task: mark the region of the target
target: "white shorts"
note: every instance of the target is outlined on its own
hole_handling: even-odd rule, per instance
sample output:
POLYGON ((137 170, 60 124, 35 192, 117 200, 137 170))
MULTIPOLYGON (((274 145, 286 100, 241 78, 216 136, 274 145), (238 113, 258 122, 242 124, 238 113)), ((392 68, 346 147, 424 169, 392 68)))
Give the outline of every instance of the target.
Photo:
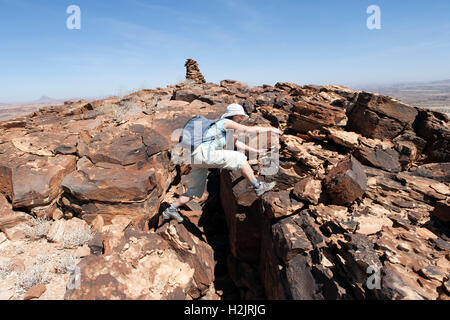
POLYGON ((183 196, 195 198, 201 198, 205 190, 207 177, 209 168, 217 168, 235 171, 240 171, 247 161, 246 155, 240 152, 236 151, 217 149, 204 145, 200 145, 192 154, 193 160, 192 171, 187 178, 188 191, 183 196))

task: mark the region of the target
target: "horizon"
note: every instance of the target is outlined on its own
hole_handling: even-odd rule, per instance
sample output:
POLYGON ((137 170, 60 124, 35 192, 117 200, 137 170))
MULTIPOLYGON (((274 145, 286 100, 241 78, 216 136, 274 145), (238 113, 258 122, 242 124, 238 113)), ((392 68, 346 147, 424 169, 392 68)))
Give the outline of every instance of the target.
POLYGON ((1 83, 0 103, 34 102, 44 95, 56 100, 83 99, 112 96, 122 96, 133 91, 173 85, 185 79, 184 61, 188 58, 196 59, 207 82, 218 83, 222 80, 231 79, 246 83, 251 87, 279 82, 292 82, 300 84, 339 84, 353 89, 400 84, 425 83, 450 79, 450 62, 448 58, 450 43, 450 2, 442 0, 435 1, 431 4, 424 1, 403 4, 386 1, 348 1, 344 4, 324 0, 313 3, 294 1, 254 1, 238 2, 234 0, 192 1, 186 4, 173 1, 118 0, 114 4, 104 1, 60 1, 42 0, 38 3, 27 0, 0 0, 0 12, 2 43, 5 49, 0 51, 0 68, 4 71, 1 83), (366 24, 370 16, 366 11, 372 4, 379 5, 381 29, 370 30, 366 24), (72 14, 66 11, 71 4, 80 7, 80 29, 68 29, 68 23, 72 14))
MULTIPOLYGON (((49 100, 48 104, 57 101, 59 102, 77 100, 99 100, 118 95, 112 95, 98 96, 92 96, 70 97, 52 97, 45 95, 33 100, 25 101, 14 101, 10 102, 6 101, 0 101, 0 106, 18 105, 25 104, 37 104, 42 103, 44 104, 48 102, 40 100, 49 100)), ((446 82, 450 82, 450 79, 446 79, 444 80, 440 80, 424 82, 404 82, 377 85, 379 84, 366 85, 368 86, 348 87, 354 90, 364 90, 381 88, 384 89, 388 89, 395 88, 395 86, 418 85, 424 85, 428 84, 446 82)), ((155 89, 159 86, 145 88, 135 89, 128 90, 118 97, 122 98, 123 97, 141 90, 150 90, 155 89)), ((304 84, 295 83, 301 85, 340 85, 342 84, 334 83, 321 84, 317 83, 302 83, 304 84)), ((266 84, 274 86, 277 83, 270 84, 266 83, 262 83, 250 87, 262 86, 266 84)), ((215 84, 219 84, 223 80, 233 80, 240 81, 236 79, 223 79, 215 84)), ((286 81, 277 81, 280 82, 288 82, 286 81)), ((173 84, 167 84, 170 85, 175 85, 173 84)))

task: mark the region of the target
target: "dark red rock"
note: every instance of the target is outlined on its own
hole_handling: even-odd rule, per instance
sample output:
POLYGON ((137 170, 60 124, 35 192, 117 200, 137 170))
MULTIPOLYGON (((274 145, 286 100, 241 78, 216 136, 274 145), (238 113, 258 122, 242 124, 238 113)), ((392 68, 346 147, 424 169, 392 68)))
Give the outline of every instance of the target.
POLYGON ((411 127, 418 113, 417 110, 410 106, 386 96, 371 94, 373 93, 362 92, 359 95, 355 105, 352 109, 348 116, 349 118, 347 130, 359 133, 369 138, 390 139, 394 138, 406 128, 411 127))
POLYGON ((436 203, 436 206, 432 214, 433 214, 433 216, 442 221, 447 223, 450 222, 450 202, 447 198, 447 200, 443 200, 436 203))
POLYGON ((402 169, 399 161, 399 153, 392 149, 388 149, 384 150, 379 148, 372 149, 365 146, 355 151, 353 155, 363 164, 371 166, 390 172, 398 172, 402 169))
POLYGON ((354 157, 350 156, 333 168, 326 177, 324 181, 324 188, 331 198, 333 203, 338 205, 349 204, 362 197, 366 189, 367 181, 367 177, 361 165, 354 157))
POLYGON ((294 104, 293 111, 290 116, 289 121, 289 127, 298 132, 305 133, 325 127, 341 126, 345 126, 347 122, 347 118, 344 109, 339 108, 324 104, 300 101, 294 104))

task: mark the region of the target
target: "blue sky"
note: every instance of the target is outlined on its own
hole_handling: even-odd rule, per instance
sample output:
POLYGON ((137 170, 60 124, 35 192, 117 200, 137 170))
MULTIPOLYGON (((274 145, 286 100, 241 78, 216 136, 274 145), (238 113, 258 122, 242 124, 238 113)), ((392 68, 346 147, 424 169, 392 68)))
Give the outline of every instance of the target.
POLYGON ((158 1, 138 0, 0 0, 0 102, 27 101, 46 95, 54 98, 95 97, 125 94, 135 89, 162 87, 182 81, 185 75, 184 63, 186 58, 196 58, 207 81, 216 82, 225 79, 235 79, 251 85, 274 84, 278 81, 323 84, 335 83, 355 87, 363 85, 450 79, 450 0, 421 1, 336 0, 191 0, 187 1, 173 0, 158 1), (369 30, 366 26, 367 6, 377 4, 381 9, 381 30, 369 30), (74 4, 81 8, 81 30, 66 29, 67 7, 74 4))

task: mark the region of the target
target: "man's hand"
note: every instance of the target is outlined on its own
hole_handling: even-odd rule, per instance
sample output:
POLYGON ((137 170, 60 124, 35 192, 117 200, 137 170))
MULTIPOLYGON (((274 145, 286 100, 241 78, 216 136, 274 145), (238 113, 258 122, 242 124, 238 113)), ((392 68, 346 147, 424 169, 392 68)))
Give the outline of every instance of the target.
POLYGON ((280 129, 276 128, 272 128, 271 132, 276 133, 274 134, 282 135, 283 133, 280 129))
POLYGON ((259 149, 258 151, 257 149, 257 154, 261 156, 266 155, 267 153, 267 149, 259 149))

